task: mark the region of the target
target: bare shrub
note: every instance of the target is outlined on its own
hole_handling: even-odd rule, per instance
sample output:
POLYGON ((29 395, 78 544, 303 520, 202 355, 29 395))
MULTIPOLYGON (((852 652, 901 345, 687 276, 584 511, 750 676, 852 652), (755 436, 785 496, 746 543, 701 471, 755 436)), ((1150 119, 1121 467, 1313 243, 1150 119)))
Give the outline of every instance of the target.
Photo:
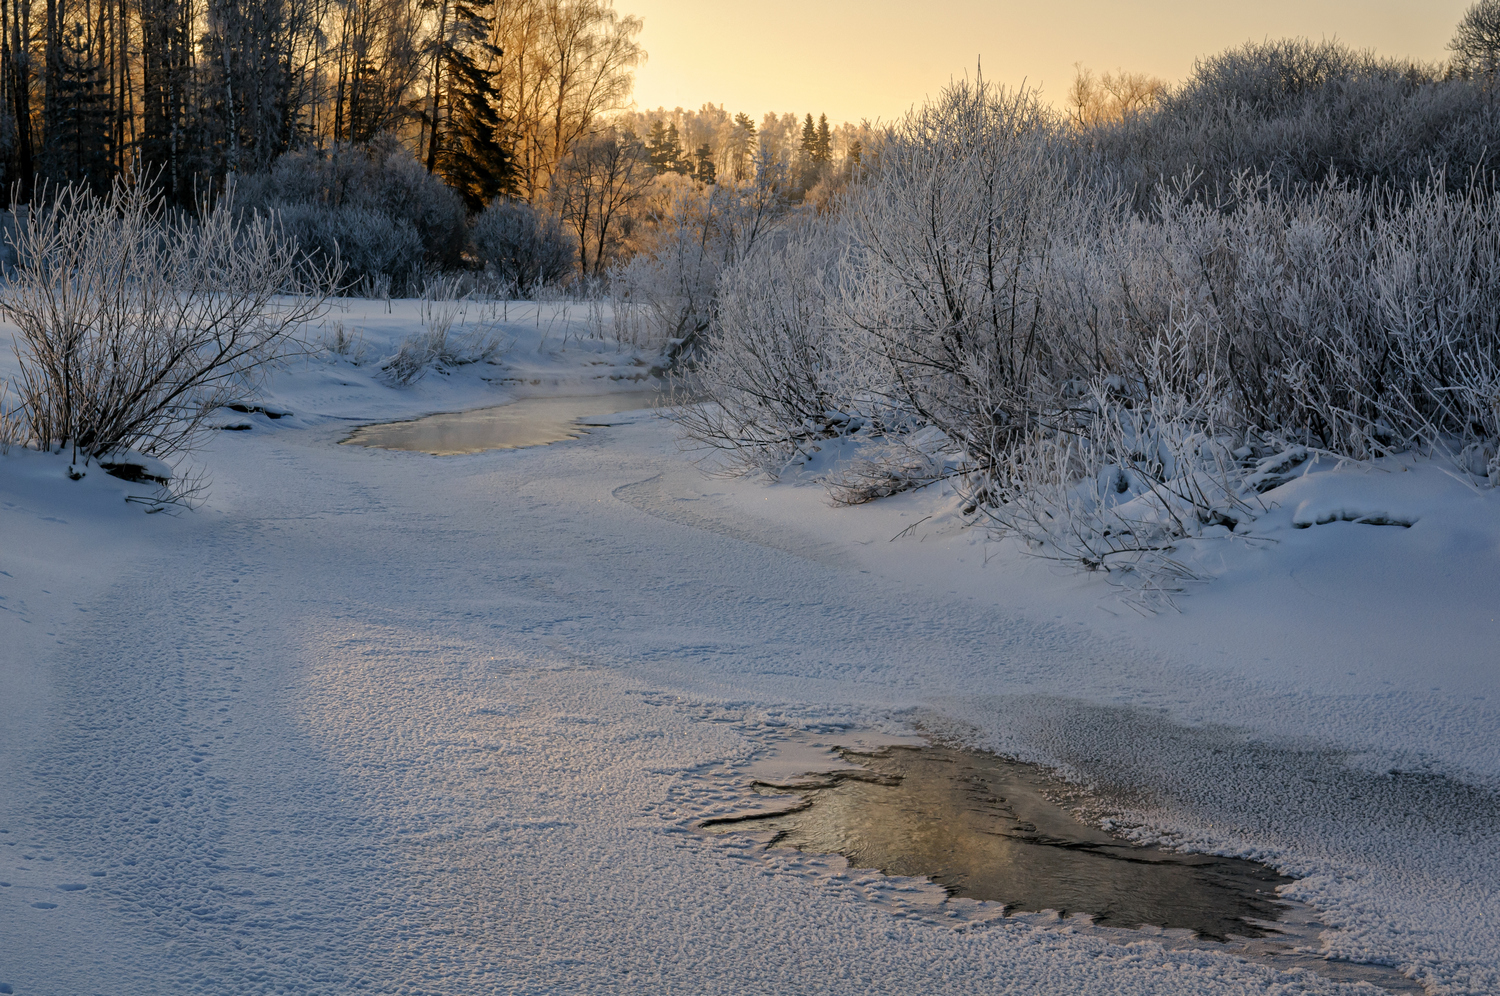
MULTIPOLYGON (((1500 484, 1500 198, 1485 173, 1455 187, 1440 169, 1407 186, 1359 182, 1334 174, 1295 183, 1241 171, 1210 201, 1197 174, 1154 185, 1145 204, 1116 177, 1089 171, 1073 137, 1024 94, 1005 94, 981 83, 957 85, 889 131, 859 181, 815 219, 801 219, 722 272, 696 368, 696 388, 709 399, 681 418, 696 440, 732 452, 735 467, 779 473, 829 438, 855 434, 865 455, 831 472, 825 483, 836 503, 871 500, 960 469, 968 511, 1023 539, 1037 554, 1113 575, 1155 599, 1194 578, 1175 550, 1185 539, 1242 534, 1259 514, 1261 496, 1317 454, 1362 461, 1412 449, 1437 450, 1475 479, 1500 484), (933 431, 951 448, 939 455, 912 442, 933 431)), ((1294 49, 1220 60, 1197 83, 1253 108, 1292 105, 1362 71, 1394 84, 1344 51, 1294 49)))
POLYGON ((1216 377, 1225 387, 1239 424, 1361 460, 1424 445, 1446 447, 1500 435, 1492 402, 1500 379, 1500 334, 1494 319, 1500 304, 1500 209, 1494 193, 1476 185, 1453 191, 1440 173, 1413 189, 1359 188, 1335 179, 1310 190, 1287 192, 1263 182, 1239 181, 1233 210, 1223 211, 1162 194, 1156 223, 1100 235, 1095 245, 1115 241, 1117 279, 1099 281, 1091 296, 1122 316, 1107 336, 1123 343, 1146 341, 1170 321, 1197 321, 1211 333, 1194 373, 1216 377), (1129 284, 1128 296, 1112 288, 1129 284))
POLYGON ((109 195, 97 196, 77 187, 61 187, 50 200, 17 207, 18 224, 11 238, 19 262, 16 271, 0 289, 0 311, 20 329, 16 345, 29 444, 42 448, 69 447, 86 462, 124 449, 164 456, 190 446, 211 411, 243 396, 256 372, 290 344, 301 325, 319 312, 338 275, 336 269, 310 261, 268 218, 241 219, 227 199, 192 218, 169 212, 144 183, 129 187, 118 181, 109 195))
POLYGON ((1089 569, 1187 579, 1169 555, 1176 544, 1216 526, 1230 531, 1254 519, 1261 509, 1254 497, 1247 497, 1245 458, 1255 455, 1226 400, 1229 393, 1210 376, 1190 376, 1200 366, 1196 342, 1203 334, 1193 326, 1178 325, 1159 333, 1135 383, 1111 375, 1080 387, 1075 403, 1006 452, 991 472, 970 483, 975 509, 1024 539, 1038 554, 1089 569))
POLYGON ((1333 41, 1271 40, 1246 45, 1200 60, 1186 82, 1166 90, 1147 111, 1082 129, 1079 140, 1097 156, 1101 165, 1119 176, 1140 210, 1146 210, 1162 177, 1192 176, 1193 195, 1213 204, 1226 200, 1238 174, 1250 172, 1293 187, 1320 185, 1332 176, 1405 188, 1425 180, 1435 163, 1458 175, 1473 169, 1491 170, 1500 140, 1500 108, 1481 85, 1443 75, 1437 67, 1375 57, 1333 41))
POLYGON ((732 253, 725 215, 733 191, 727 188, 697 186, 685 178, 669 174, 656 183, 669 188, 654 219, 654 228, 639 253, 613 271, 610 281, 619 294, 618 312, 631 311, 641 330, 636 343, 666 355, 668 362, 708 328, 719 275, 732 253))
POLYGON ((422 290, 420 313, 421 330, 400 343, 395 353, 381 360, 380 367, 390 382, 399 386, 408 386, 418 381, 431 369, 441 370, 490 360, 504 348, 492 302, 477 302, 459 279, 436 278, 428 281, 422 290))
POLYGON ((739 468, 779 474, 805 442, 845 434, 852 420, 849 364, 855 360, 829 323, 829 302, 837 293, 839 236, 837 220, 810 219, 780 238, 765 243, 722 277, 715 330, 694 368, 694 381, 709 400, 684 407, 674 417, 697 441, 730 454, 739 468))
POLYGON ((1066 329, 1053 329, 1047 290, 1051 245, 1057 230, 1079 227, 1053 145, 1053 122, 1031 93, 1006 93, 982 82, 954 84, 941 99, 910 115, 885 141, 878 165, 845 208, 851 248, 842 274, 838 324, 878 358, 883 380, 865 388, 883 394, 891 406, 938 428, 984 466, 1029 432, 1038 416, 1052 408, 1061 383, 1081 361, 1066 329))
POLYGON ((670 174, 655 180, 655 202, 645 214, 636 255, 610 273, 617 339, 661 354, 663 367, 670 369, 693 350, 699 338, 709 329, 717 304, 720 277, 726 268, 752 251, 760 240, 769 235, 786 209, 787 173, 785 164, 764 154, 756 156, 752 180, 742 185, 704 185, 670 174))
POLYGON ((28 437, 28 430, 26 425, 24 409, 13 401, 9 381, 0 382, 0 455, 7 455, 12 445, 23 445, 28 437))

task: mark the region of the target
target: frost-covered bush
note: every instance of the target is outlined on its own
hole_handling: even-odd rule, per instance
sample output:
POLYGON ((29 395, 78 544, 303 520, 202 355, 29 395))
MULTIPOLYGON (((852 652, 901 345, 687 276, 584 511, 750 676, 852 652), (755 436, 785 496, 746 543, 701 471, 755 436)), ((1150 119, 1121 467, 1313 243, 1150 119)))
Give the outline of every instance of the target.
POLYGON ((1134 382, 1114 374, 1076 385, 1067 407, 1050 412, 988 469, 968 481, 972 508, 1025 540, 1037 554, 1094 570, 1136 573, 1144 588, 1173 587, 1191 575, 1168 556, 1176 543, 1216 528, 1226 534, 1252 521, 1264 509, 1246 475, 1277 447, 1263 443, 1237 422, 1221 384, 1201 369, 1202 330, 1192 324, 1175 324, 1158 332, 1134 382))
POLYGON ((850 247, 843 270, 838 326, 876 357, 885 380, 865 388, 883 395, 890 405, 935 426, 984 464, 1029 431, 1039 415, 1055 406, 1059 386, 1082 363, 1074 330, 1058 321, 1049 283, 1052 274, 1050 246, 1060 229, 1079 228, 1093 203, 1074 194, 1050 116, 1028 92, 1006 94, 981 83, 952 86, 943 99, 912 114, 887 137, 878 164, 844 209, 850 247))
POLYGON ((698 360, 698 388, 710 399, 683 420, 698 440, 733 452, 742 467, 779 471, 815 441, 857 433, 887 456, 832 483, 839 502, 890 493, 961 462, 968 505, 1052 555, 1089 567, 1168 569, 1172 544, 1210 530, 1230 531, 1255 516, 1255 498, 1280 465, 1317 452, 1361 460, 1414 448, 1443 450, 1475 478, 1500 481, 1500 193, 1482 177, 1454 186, 1440 169, 1414 185, 1362 184, 1335 176, 1298 185, 1242 174, 1209 204, 1192 177, 1156 185, 1146 205, 1108 176, 1083 170, 1077 146, 1026 96, 961 83, 890 131, 875 162, 828 214, 801 223, 729 266, 716 284, 713 319, 698 360), (925 444, 915 457, 903 441, 934 432, 946 441, 946 455, 925 444))
POLYGON ((837 219, 812 219, 797 228, 765 242, 725 274, 719 288, 721 299, 713 333, 695 364, 694 377, 708 397, 703 403, 683 408, 676 416, 688 433, 701 442, 734 455, 743 468, 778 473, 808 441, 840 435, 851 426, 855 356, 829 323, 833 299, 838 295, 838 248, 842 242, 837 219))
MULTIPOLYGON (((239 178, 236 201, 244 208, 287 211, 300 206, 310 215, 310 205, 348 214, 348 221, 327 220, 325 230, 342 227, 349 238, 365 236, 370 240, 357 246, 340 244, 344 256, 377 260, 387 253, 379 238, 387 232, 415 233, 420 249, 420 262, 427 269, 438 270, 460 266, 467 239, 467 216, 460 196, 427 171, 395 139, 383 138, 365 147, 336 143, 328 151, 309 149, 279 157, 267 173, 239 178), (385 217, 387 225, 372 223, 371 214, 385 217)), ((402 271, 386 271, 396 287, 417 286, 419 271, 405 263, 406 251, 391 254, 402 271)))
POLYGON ((525 203, 501 198, 493 201, 475 221, 471 234, 471 240, 477 256, 501 281, 523 294, 540 285, 562 284, 574 273, 577 256, 576 247, 556 217, 525 203))
POLYGON ((306 257, 273 221, 260 216, 244 221, 227 200, 192 217, 171 211, 145 186, 117 182, 109 195, 97 196, 77 187, 63 187, 50 197, 16 209, 18 221, 10 237, 18 267, 0 287, 0 313, 18 327, 19 392, 29 446, 69 449, 84 462, 128 450, 163 456, 190 446, 210 412, 241 397, 255 372, 289 344, 301 325, 318 312, 339 273, 306 257))
POLYGON ((468 215, 461 196, 435 175, 429 172, 394 138, 388 136, 371 144, 371 164, 377 164, 374 203, 369 205, 410 224, 420 237, 428 265, 436 269, 451 269, 461 267, 468 234, 468 215))
POLYGON ((692 343, 708 326, 720 272, 735 252, 731 242, 732 224, 727 216, 734 193, 733 188, 701 187, 684 177, 672 176, 657 180, 663 189, 650 213, 650 231, 642 238, 639 253, 610 273, 618 312, 633 319, 639 328, 633 339, 637 345, 674 356, 692 343))
POLYGON ((1500 204, 1494 191, 1472 186, 1454 191, 1440 173, 1413 189, 1361 188, 1336 180, 1299 192, 1243 180, 1234 188, 1234 209, 1218 211, 1179 193, 1159 191, 1153 219, 1087 229, 1070 237, 1074 254, 1093 258, 1093 274, 1073 278, 1083 312, 1100 314, 1099 340, 1117 345, 1109 372, 1140 379, 1139 347, 1175 324, 1195 324, 1205 331, 1191 374, 1216 378, 1237 424, 1359 459, 1418 446, 1463 444, 1498 433, 1493 404, 1500 368, 1500 204))
POLYGON ((349 205, 332 206, 316 203, 293 203, 280 208, 275 212, 283 229, 311 257, 327 263, 338 260, 344 267, 344 286, 355 289, 375 284, 402 287, 419 278, 423 272, 424 255, 420 238, 407 220, 367 208, 349 205))
POLYGON ((673 366, 679 358, 692 352, 700 336, 709 329, 717 304, 720 277, 726 267, 747 255, 772 231, 777 218, 786 210, 786 166, 766 154, 756 158, 754 176, 747 185, 704 185, 671 173, 656 180, 655 192, 640 221, 635 255, 610 273, 617 339, 663 354, 665 366, 673 366))
POLYGON ((1465 80, 1443 78, 1435 68, 1376 58, 1336 43, 1284 40, 1252 43, 1200 61, 1186 82, 1168 91, 1150 111, 1085 130, 1080 139, 1098 155, 1101 166, 1118 174, 1143 209, 1162 178, 1191 176, 1195 195, 1215 204, 1227 198, 1237 176, 1248 172, 1268 177, 1277 184, 1318 185, 1333 176, 1405 187, 1424 181, 1435 164, 1457 177, 1477 168, 1492 168, 1500 141, 1500 107, 1484 89, 1465 80))

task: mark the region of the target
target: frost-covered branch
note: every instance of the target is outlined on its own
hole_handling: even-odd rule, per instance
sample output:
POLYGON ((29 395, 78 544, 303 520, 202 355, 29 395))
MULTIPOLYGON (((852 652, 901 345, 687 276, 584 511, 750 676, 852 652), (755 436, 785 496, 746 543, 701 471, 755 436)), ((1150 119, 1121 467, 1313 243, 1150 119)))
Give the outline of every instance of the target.
POLYGON ((10 239, 18 265, 0 288, 0 312, 18 327, 19 387, 30 443, 40 448, 69 447, 85 460, 131 449, 163 456, 190 446, 210 412, 244 394, 258 370, 292 344, 298 328, 318 313, 338 278, 337 265, 312 263, 269 217, 238 218, 227 198, 192 217, 169 211, 146 186, 117 183, 108 195, 97 196, 79 187, 61 187, 48 199, 16 207, 18 222, 10 239))

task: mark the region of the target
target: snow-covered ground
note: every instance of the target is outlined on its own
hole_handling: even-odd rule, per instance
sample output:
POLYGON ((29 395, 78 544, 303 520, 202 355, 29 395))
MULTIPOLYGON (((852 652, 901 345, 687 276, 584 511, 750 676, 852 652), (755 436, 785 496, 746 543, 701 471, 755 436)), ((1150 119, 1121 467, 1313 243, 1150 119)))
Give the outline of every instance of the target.
POLYGON ((819 487, 705 476, 668 421, 641 411, 572 443, 446 458, 336 445, 354 423, 490 405, 527 393, 584 393, 638 386, 646 367, 627 350, 584 337, 586 317, 510 304, 507 353, 398 390, 381 383, 373 362, 416 326, 414 305, 351 303, 328 318, 363 336, 364 362, 325 353, 289 361, 264 387, 266 406, 290 416, 234 415, 194 459, 213 479, 206 506, 182 515, 148 515, 122 498, 141 489, 93 471, 73 483, 60 459, 12 450, 0 469, 0 993, 57 993, 1275 993, 1373 991, 1142 936, 1125 942, 1061 922, 958 914, 921 887, 694 831, 697 820, 746 806, 748 778, 780 747, 861 732, 936 736, 1044 762, 1094 790, 1095 814, 1142 837, 1261 858, 1300 878, 1291 893, 1322 911, 1325 954, 1396 965, 1437 993, 1500 993, 1500 611, 1500 499, 1419 460, 1371 468, 1319 467, 1275 492, 1256 539, 1205 539, 1183 554, 1219 576, 1155 615, 1135 613, 1101 577, 1068 573, 963 526, 937 487, 853 509, 829 508, 819 487), (1375 515, 1410 527, 1345 522, 1375 515))

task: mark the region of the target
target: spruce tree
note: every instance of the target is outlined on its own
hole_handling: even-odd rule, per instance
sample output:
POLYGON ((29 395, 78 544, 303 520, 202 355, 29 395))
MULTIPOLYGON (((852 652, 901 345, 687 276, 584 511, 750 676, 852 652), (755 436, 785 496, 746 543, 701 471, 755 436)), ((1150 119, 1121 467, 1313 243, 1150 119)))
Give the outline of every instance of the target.
POLYGON ((677 131, 674 123, 670 128, 665 120, 659 119, 653 122, 645 145, 651 167, 657 175, 676 170, 679 153, 677 131))
POLYGON ((818 130, 810 113, 805 117, 798 154, 797 173, 798 179, 797 186, 803 194, 815 186, 821 177, 821 164, 818 158, 818 130))
POLYGON ((695 155, 696 164, 693 173, 693 178, 699 182, 709 186, 716 183, 716 166, 713 160, 711 147, 705 143, 696 150, 695 155))
POLYGON ((734 117, 734 129, 731 140, 731 154, 733 170, 733 179, 737 182, 741 182, 749 178, 751 172, 750 163, 754 152, 757 130, 755 122, 746 113, 740 112, 734 117))
POLYGON ((686 156, 682 147, 679 132, 675 122, 668 125, 667 134, 667 140, 670 156, 669 169, 680 174, 685 175, 691 171, 691 163, 686 156))
POLYGON ((45 147, 41 165, 44 172, 53 182, 81 184, 97 192, 107 190, 114 174, 108 96, 95 40, 81 23, 75 22, 58 32, 48 58, 50 79, 47 93, 45 147))
POLYGON ((812 156, 813 161, 821 165, 826 165, 831 162, 832 156, 831 134, 825 113, 820 115, 814 141, 814 146, 812 156))
POLYGON ((491 22, 466 0, 456 0, 452 5, 451 30, 440 40, 446 112, 445 128, 432 127, 436 171, 460 194, 471 211, 481 211, 494 197, 515 192, 516 174, 511 153, 505 141, 504 124, 496 108, 499 97, 490 65, 501 56, 501 50, 489 42, 491 22))

